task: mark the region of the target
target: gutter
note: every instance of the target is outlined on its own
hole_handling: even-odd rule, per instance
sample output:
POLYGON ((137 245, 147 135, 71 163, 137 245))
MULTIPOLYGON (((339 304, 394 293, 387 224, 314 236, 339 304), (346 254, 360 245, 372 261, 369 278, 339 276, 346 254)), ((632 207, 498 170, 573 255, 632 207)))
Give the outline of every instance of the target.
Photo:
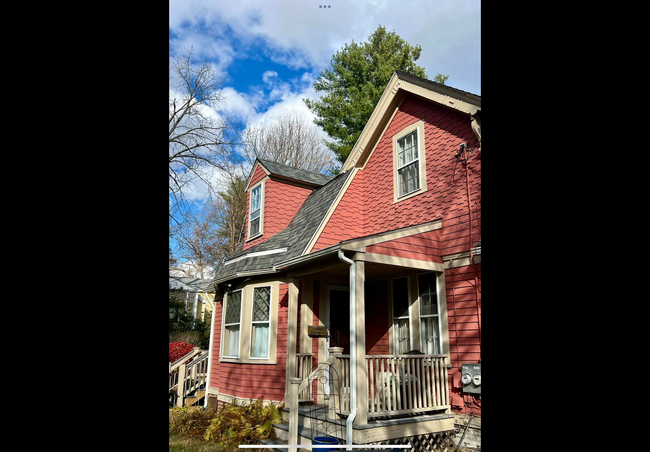
MULTIPOLYGON (((350 382, 351 386, 350 399, 350 413, 346 421, 346 442, 347 446, 353 446, 352 438, 353 434, 353 423, 356 417, 357 411, 357 383, 356 366, 357 362, 356 343, 356 280, 355 265, 354 261, 346 257, 340 247, 338 250, 338 256, 341 261, 350 264, 349 278, 350 316, 350 382)), ((352 450, 353 447, 346 447, 346 450, 352 450)))

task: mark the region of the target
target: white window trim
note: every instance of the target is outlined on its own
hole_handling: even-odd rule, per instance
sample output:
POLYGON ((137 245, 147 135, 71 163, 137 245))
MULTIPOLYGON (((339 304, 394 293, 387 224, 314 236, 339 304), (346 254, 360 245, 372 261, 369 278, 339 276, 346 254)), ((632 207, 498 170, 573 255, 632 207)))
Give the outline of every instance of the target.
POLYGON ((265 196, 264 198, 265 188, 264 179, 259 182, 250 188, 248 200, 247 230, 247 241, 260 237, 263 233, 264 223, 264 204, 265 196), (259 232, 251 236, 251 229, 250 231, 251 221, 251 217, 252 211, 251 211, 253 191, 260 186, 260 197, 259 220, 259 232))
POLYGON ((394 198, 393 203, 400 202, 427 191, 426 174, 425 138, 424 121, 420 120, 403 129, 393 136, 393 178, 394 198), (399 195, 400 186, 398 172, 400 168, 398 164, 399 160, 398 151, 398 146, 397 142, 416 130, 418 145, 418 175, 420 188, 403 195, 399 195))
POLYGON ((251 313, 249 347, 249 360, 269 360, 271 341, 271 336, 272 314, 273 287, 269 283, 269 285, 254 286, 251 291, 251 313), (269 319, 266 321, 254 321, 253 319, 255 295, 255 289, 268 287, 269 291, 269 319), (253 337, 253 325, 257 323, 268 323, 267 348, 267 357, 256 357, 252 356, 253 346, 254 348, 253 337))
POLYGON ((443 336, 441 320, 441 313, 439 283, 438 272, 426 272, 417 274, 418 304, 418 319, 420 326, 420 346, 419 350, 424 351, 425 347, 424 338, 424 330, 421 325, 422 323, 422 318, 437 317, 438 330, 439 338, 438 336, 439 348, 438 354, 443 353, 443 336), (435 282, 437 314, 422 315, 421 311, 420 286, 420 276, 427 274, 431 274, 434 276, 435 282))
POLYGON ((224 358, 239 359, 241 343, 242 322, 243 318, 243 307, 244 303, 243 296, 243 289, 234 290, 229 294, 227 293, 225 297, 225 307, 223 315, 223 321, 221 339, 221 351, 220 355, 224 358), (241 292, 240 299, 240 304, 239 331, 240 331, 238 345, 237 349, 238 353, 237 356, 229 356, 224 354, 228 350, 223 351, 227 340, 224 340, 226 336, 226 327, 228 326, 235 325, 235 323, 226 324, 225 319, 228 308, 229 299, 232 293, 236 292, 241 292))
POLYGON ((223 297, 224 308, 221 313, 222 323, 221 329, 220 356, 219 362, 232 363, 243 363, 265 365, 277 365, 278 355, 277 343, 278 339, 279 293, 279 288, 281 284, 286 284, 286 281, 269 278, 252 284, 236 286, 231 293, 242 291, 242 299, 240 319, 240 339, 237 357, 229 356, 224 356, 225 328, 225 320, 226 308, 228 300, 228 293, 223 297), (270 292, 271 302, 269 320, 269 335, 268 358, 254 358, 250 357, 250 353, 252 336, 252 311, 253 292, 256 287, 271 287, 270 292))

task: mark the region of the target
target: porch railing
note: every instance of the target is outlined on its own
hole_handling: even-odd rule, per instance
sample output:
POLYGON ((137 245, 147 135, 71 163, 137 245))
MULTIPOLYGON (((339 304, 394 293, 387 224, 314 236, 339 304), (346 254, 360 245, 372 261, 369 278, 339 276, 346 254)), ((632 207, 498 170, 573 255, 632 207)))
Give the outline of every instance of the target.
POLYGON ((174 406, 180 407, 194 403, 205 395, 206 380, 207 376, 208 350, 200 350, 197 346, 193 350, 169 366, 169 393, 171 404, 174 406))
MULTIPOLYGON (((445 364, 446 355, 366 355, 366 364, 368 379, 368 417, 377 417, 391 415, 412 414, 422 412, 438 410, 445 410, 450 408, 449 400, 448 373, 445 364)), ((350 411, 350 359, 349 355, 336 355, 340 362, 341 394, 341 408, 343 413, 350 411)))
MULTIPOLYGON (((296 368, 296 377, 300 379, 301 381, 307 378, 312 371, 313 367, 313 354, 309 353, 301 354, 296 354, 297 363, 296 368)), ((308 386, 298 394, 298 402, 312 401, 312 387, 308 386)))

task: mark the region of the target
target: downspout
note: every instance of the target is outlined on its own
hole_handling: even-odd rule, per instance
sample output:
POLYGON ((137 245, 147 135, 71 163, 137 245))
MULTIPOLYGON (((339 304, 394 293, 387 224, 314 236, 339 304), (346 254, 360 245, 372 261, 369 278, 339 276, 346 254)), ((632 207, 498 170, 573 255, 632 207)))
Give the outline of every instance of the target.
MULTIPOLYGON (((356 384, 357 380, 356 371, 357 356, 356 351, 356 286, 355 262, 344 255, 343 251, 339 248, 338 255, 340 260, 350 265, 349 277, 350 319, 350 383, 351 387, 350 396, 350 413, 346 421, 346 444, 349 446, 353 445, 352 439, 353 435, 353 423, 356 417, 357 411, 357 389, 356 384)), ((352 447, 347 447, 346 450, 352 450, 352 447)))

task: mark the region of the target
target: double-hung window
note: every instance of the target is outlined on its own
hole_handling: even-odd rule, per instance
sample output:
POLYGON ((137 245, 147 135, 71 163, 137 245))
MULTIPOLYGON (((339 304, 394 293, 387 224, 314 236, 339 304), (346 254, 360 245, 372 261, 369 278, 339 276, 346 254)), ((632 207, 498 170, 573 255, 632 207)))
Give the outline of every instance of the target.
POLYGON ((250 354, 251 358, 269 358, 269 337, 270 315, 271 286, 264 287, 255 287, 253 291, 253 304, 251 336, 251 350, 250 354))
POLYGON ((421 350, 426 354, 441 354, 439 318, 437 292, 437 275, 434 273, 426 273, 418 276, 420 319, 420 338, 421 350))
POLYGON ((420 172, 419 169, 418 142, 417 129, 402 138, 397 140, 398 152, 398 169, 397 169, 399 185, 399 195, 400 197, 410 193, 420 188, 419 177, 420 172))
POLYGON ((262 189, 263 185, 261 184, 255 187, 251 192, 250 196, 249 219, 249 238, 260 234, 261 230, 261 216, 260 218, 262 199, 262 189))
POLYGON ((395 345, 395 354, 404 354, 411 350, 410 340, 409 315, 408 279, 404 277, 392 280, 393 321, 395 345))
POLYGON ((394 157, 394 203, 423 192, 427 190, 426 181, 426 174, 424 138, 424 121, 419 121, 402 130, 393 137, 394 157))
POLYGON ((224 341, 224 356, 229 357, 239 357, 240 323, 241 325, 241 310, 242 306, 241 302, 242 296, 242 291, 240 290, 231 293, 227 295, 227 300, 226 311, 224 319, 225 334, 224 341))

